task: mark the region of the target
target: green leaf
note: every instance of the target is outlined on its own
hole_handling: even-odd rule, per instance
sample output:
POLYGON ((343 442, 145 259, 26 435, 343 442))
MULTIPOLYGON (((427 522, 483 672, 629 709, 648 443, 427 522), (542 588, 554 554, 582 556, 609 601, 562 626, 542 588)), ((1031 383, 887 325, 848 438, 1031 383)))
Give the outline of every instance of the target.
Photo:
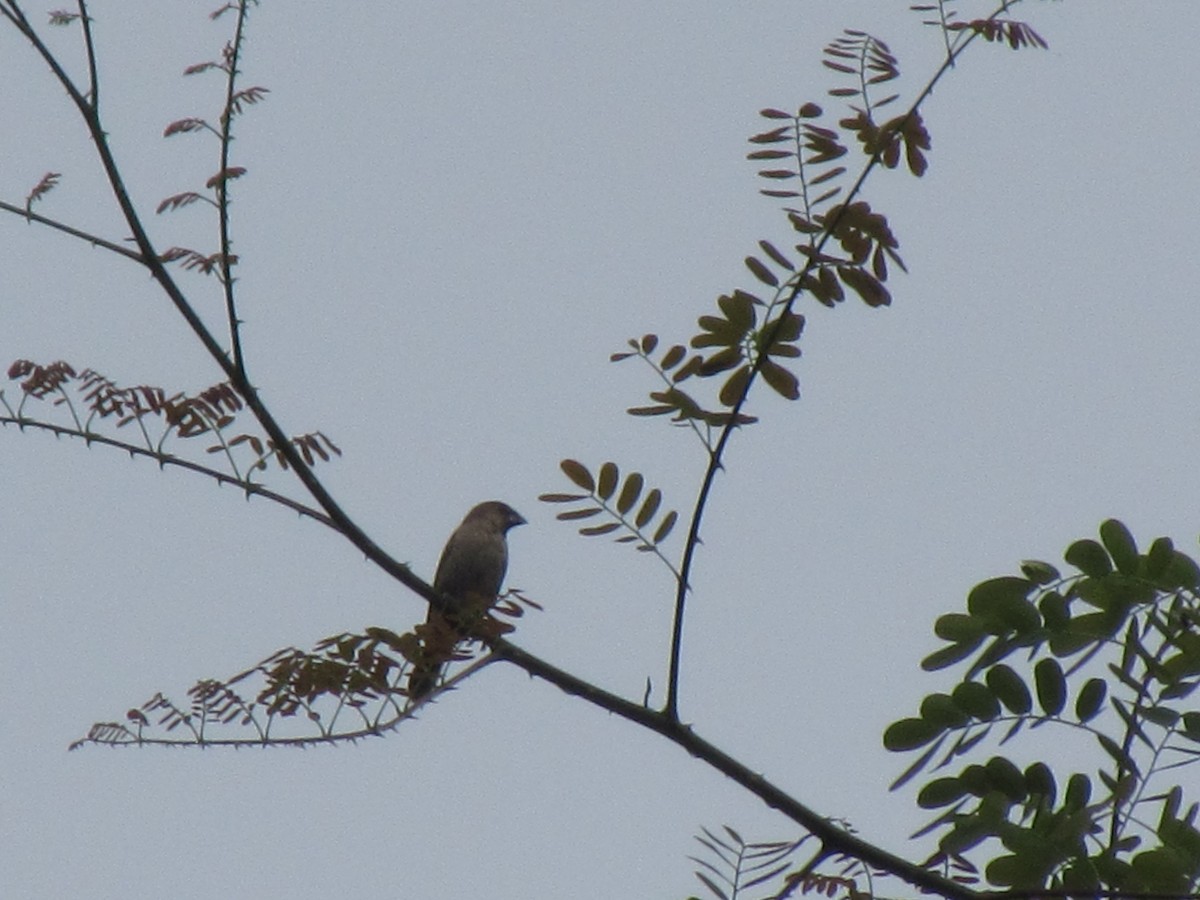
POLYGON ((987 630, 979 619, 960 613, 948 613, 939 617, 935 623, 934 630, 935 635, 944 640, 953 642, 976 641, 981 639, 987 634, 987 630))
POLYGON ((889 786, 889 790, 894 791, 905 784, 924 769, 943 744, 946 735, 942 735, 925 749, 919 757, 889 786))
POLYGON ((1057 791, 1056 782, 1052 770, 1044 762, 1035 762, 1026 768, 1024 775, 1025 784, 1030 795, 1036 795, 1046 799, 1046 808, 1053 807, 1057 791))
POLYGON ((1128 575, 1138 575, 1140 558, 1134 538, 1126 526, 1116 518, 1110 518, 1101 524, 1099 531, 1102 542, 1119 571, 1128 575))
POLYGON ((1021 802, 1027 795, 1027 790, 1022 772, 1007 758, 998 756, 990 758, 985 766, 990 783, 1007 797, 1015 802, 1021 802))
POLYGON ((1046 562, 1038 560, 1026 560, 1021 562, 1020 567, 1025 578, 1037 585, 1045 585, 1058 580, 1062 577, 1056 567, 1046 562))
POLYGON ((954 664, 971 655, 979 644, 979 640, 950 645, 934 652, 923 659, 920 664, 923 671, 936 671, 954 664))
POLYGON ((1146 564, 1146 574, 1152 579, 1158 579, 1167 569, 1174 557, 1174 545, 1169 537, 1159 537, 1153 541, 1147 555, 1146 564))
POLYGON ((980 617, 986 620, 998 618, 1002 609, 1016 602, 1024 601, 1034 586, 1028 579, 1011 576, 1000 576, 977 584, 969 593, 967 601, 968 610, 972 616, 980 617))
POLYGON ((967 714, 982 721, 990 721, 998 716, 1000 712, 1000 705, 995 695, 985 684, 974 681, 967 681, 961 683, 954 688, 951 695, 955 703, 967 714))
POLYGON ((1053 632, 1061 631, 1070 621, 1070 609, 1068 600, 1056 591, 1047 591, 1040 598, 1038 602, 1038 609, 1041 615, 1044 627, 1053 632))
POLYGON ((1136 773, 1138 769, 1133 759, 1118 744, 1105 734, 1097 734, 1096 739, 1102 748, 1117 764, 1121 770, 1136 773))
POLYGON ((1087 776, 1081 773, 1073 773, 1068 780, 1062 808, 1070 812, 1076 812, 1085 808, 1090 800, 1092 791, 1091 781, 1087 776))
POLYGON ((1141 711, 1144 718, 1148 721, 1163 728, 1168 729, 1173 728, 1180 718, 1180 713, 1169 707, 1162 705, 1143 707, 1141 711))
POLYGON ((1102 707, 1107 693, 1107 684, 1102 678, 1091 678, 1086 682, 1076 698, 1075 711, 1076 717, 1080 723, 1087 722, 1096 716, 1102 707))
POLYGON ((920 807, 926 809, 935 809, 953 804, 968 793, 957 777, 942 777, 929 782, 918 794, 917 802, 920 807))
POLYGON ((981 798, 988 794, 993 788, 991 780, 985 767, 978 764, 972 764, 965 767, 958 778, 967 791, 973 795, 981 798))
POLYGON ((1123 619, 1104 612, 1096 612, 1074 617, 1070 623, 1070 632, 1086 639, 1090 642, 1097 639, 1105 639, 1113 636, 1121 627, 1123 619))
POLYGON ((1187 893, 1191 877, 1196 867, 1196 861, 1177 849, 1168 847, 1157 847, 1136 855, 1131 862, 1134 872, 1148 890, 1170 894, 1178 894, 1187 893))
POLYGON ((968 850, 994 835, 996 830, 994 824, 978 817, 964 816, 955 826, 952 831, 939 841, 939 849, 948 856, 960 856, 968 850))
POLYGON ((902 752, 916 749, 937 738, 945 729, 939 725, 921 718, 905 718, 892 724, 884 732, 883 743, 886 749, 893 752, 902 752))
POLYGON ((1050 657, 1039 660, 1034 669, 1035 683, 1039 704, 1046 715, 1051 716, 1057 716, 1062 710, 1065 704, 1067 688, 1062 669, 1058 662, 1050 657))
POLYGON ((968 595, 968 609, 972 616, 977 617, 990 632, 997 633, 1013 630, 1020 634, 1026 634, 1041 627, 1041 616, 1034 604, 1028 599, 1028 595, 1036 588, 1035 584, 1027 579, 1010 576, 1002 576, 977 584, 968 595))
POLYGON ((1184 713, 1182 717, 1183 724, 1183 728, 1182 732, 1183 736, 1192 741, 1200 742, 1200 712, 1193 711, 1184 713))
POLYGON ((920 706, 920 715, 923 720, 939 725, 942 729, 960 727, 968 723, 969 717, 953 699, 950 695, 942 693, 934 693, 925 697, 920 706))
POLYGON ((1003 705, 1012 712, 1018 715, 1024 715, 1030 712, 1032 705, 1032 699, 1028 687, 1015 671, 1005 664, 999 664, 990 668, 985 677, 988 686, 1003 705))
POLYGON ((1090 539, 1082 539, 1071 544, 1064 555, 1064 560, 1085 574, 1094 577, 1101 577, 1108 574, 1112 571, 1112 563, 1108 554, 1098 542, 1090 539))
POLYGON ((1194 589, 1200 585, 1200 568, 1192 558, 1179 551, 1175 551, 1171 563, 1163 574, 1161 580, 1163 584, 1168 585, 1172 589, 1176 587, 1185 587, 1194 589))

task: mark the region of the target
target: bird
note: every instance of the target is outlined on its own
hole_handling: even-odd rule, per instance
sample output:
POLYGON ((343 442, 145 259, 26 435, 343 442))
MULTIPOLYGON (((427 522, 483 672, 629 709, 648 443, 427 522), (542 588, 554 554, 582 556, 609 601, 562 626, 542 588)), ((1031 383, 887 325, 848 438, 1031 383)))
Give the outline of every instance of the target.
POLYGON ((497 599, 506 571, 508 556, 506 534, 512 528, 526 523, 525 519, 506 503, 493 500, 480 503, 470 510, 444 546, 435 573, 433 588, 445 601, 445 611, 430 606, 424 627, 418 629, 422 636, 422 648, 409 676, 408 693, 413 700, 420 700, 432 690, 459 640, 491 607, 497 599))

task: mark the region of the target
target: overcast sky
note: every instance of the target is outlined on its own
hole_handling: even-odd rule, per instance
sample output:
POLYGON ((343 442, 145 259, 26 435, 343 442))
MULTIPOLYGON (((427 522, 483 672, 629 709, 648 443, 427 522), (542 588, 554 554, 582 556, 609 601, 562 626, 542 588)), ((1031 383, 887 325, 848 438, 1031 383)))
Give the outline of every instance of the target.
MULTIPOLYGON (((535 497, 567 486, 556 465, 563 456, 639 470, 681 511, 691 507, 704 459, 690 433, 623 413, 655 385, 648 369, 606 361, 633 334, 685 341, 720 293, 753 284, 741 261, 764 237, 785 246, 791 236, 777 202, 760 197, 745 138, 763 128, 757 109, 833 102, 818 51, 844 28, 866 29, 892 45, 910 98, 940 64, 941 36, 901 2, 288 4, 267 0, 251 16, 244 80, 272 91, 238 123, 235 243, 250 374, 289 432, 325 431, 346 454, 319 472, 350 512, 385 548, 430 578, 443 540, 475 501, 503 498, 530 521, 511 535, 510 581, 546 606, 520 625, 519 644, 626 697, 663 684, 673 583, 651 556, 576 534, 535 497)), ((926 855, 904 837, 924 821, 910 791, 886 792, 905 762, 882 751, 881 730, 949 680, 919 673, 937 615, 961 608, 968 587, 1029 557, 1054 558, 1110 515, 1122 518, 1144 545, 1160 533, 1195 548, 1200 449, 1195 158, 1200 61, 1168 36, 1200 30, 1195 2, 1123 3, 1021 3, 1050 50, 1017 52, 978 43, 924 109, 934 143, 926 178, 877 172, 864 195, 890 218, 911 274, 895 278, 891 309, 805 304, 798 404, 758 391, 749 407, 763 421, 736 437, 714 493, 695 570, 682 680, 682 714, 697 730, 816 809, 903 855, 926 855)), ((700 825, 732 824, 751 840, 796 837, 788 822, 666 742, 498 664, 383 741, 305 751, 65 750, 94 721, 116 718, 160 689, 181 700, 195 678, 230 675, 281 647, 375 624, 405 631, 425 609, 329 530, 200 478, 81 443, 0 430, 6 528, 0 580, 0 893, 7 897, 682 897, 699 889, 687 858, 700 825)), ((136 265, 11 217, 0 218, 0 356, 92 366, 122 383, 199 390, 220 374, 136 265)), ((233 19, 209 23, 204 3, 126 0, 92 5, 111 144, 159 244, 215 249, 211 216, 200 206, 154 218, 162 197, 201 186, 215 169, 215 143, 199 135, 160 138, 170 120, 219 114, 221 80, 180 71, 219 54, 233 19)), ((44 67, 7 26, 0 31, 0 199, 18 203, 47 170, 64 176, 39 210, 119 241, 124 235, 81 126, 44 67)), ((211 278, 180 274, 199 311, 219 323, 220 297, 211 278)), ((75 73, 84 71, 76 30, 48 34, 75 73)), ((34 22, 57 4, 28 4, 34 22)))

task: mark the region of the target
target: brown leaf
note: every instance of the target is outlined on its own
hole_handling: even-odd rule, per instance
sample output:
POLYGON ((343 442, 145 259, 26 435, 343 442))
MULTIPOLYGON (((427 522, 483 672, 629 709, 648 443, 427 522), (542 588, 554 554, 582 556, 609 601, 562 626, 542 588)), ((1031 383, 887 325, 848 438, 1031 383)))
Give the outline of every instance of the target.
POLYGON ((765 381, 779 394, 789 400, 795 400, 799 398, 798 380, 793 373, 769 359, 764 359, 760 371, 765 381))
POLYGON ((596 494, 606 501, 612 497, 619 481, 619 467, 614 463, 609 461, 602 464, 597 481, 596 494))
POLYGON ((565 459, 560 462, 560 468, 569 479, 578 486, 589 492, 594 491, 595 486, 592 475, 582 463, 572 459, 565 459))

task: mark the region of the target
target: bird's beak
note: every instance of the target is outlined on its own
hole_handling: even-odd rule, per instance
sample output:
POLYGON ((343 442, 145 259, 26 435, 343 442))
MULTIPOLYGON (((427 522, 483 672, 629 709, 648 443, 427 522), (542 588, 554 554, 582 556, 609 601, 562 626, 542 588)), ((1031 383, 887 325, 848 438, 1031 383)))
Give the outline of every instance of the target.
POLYGON ((528 522, 518 513, 514 510, 512 510, 508 522, 508 526, 509 528, 525 524, 528 522))

